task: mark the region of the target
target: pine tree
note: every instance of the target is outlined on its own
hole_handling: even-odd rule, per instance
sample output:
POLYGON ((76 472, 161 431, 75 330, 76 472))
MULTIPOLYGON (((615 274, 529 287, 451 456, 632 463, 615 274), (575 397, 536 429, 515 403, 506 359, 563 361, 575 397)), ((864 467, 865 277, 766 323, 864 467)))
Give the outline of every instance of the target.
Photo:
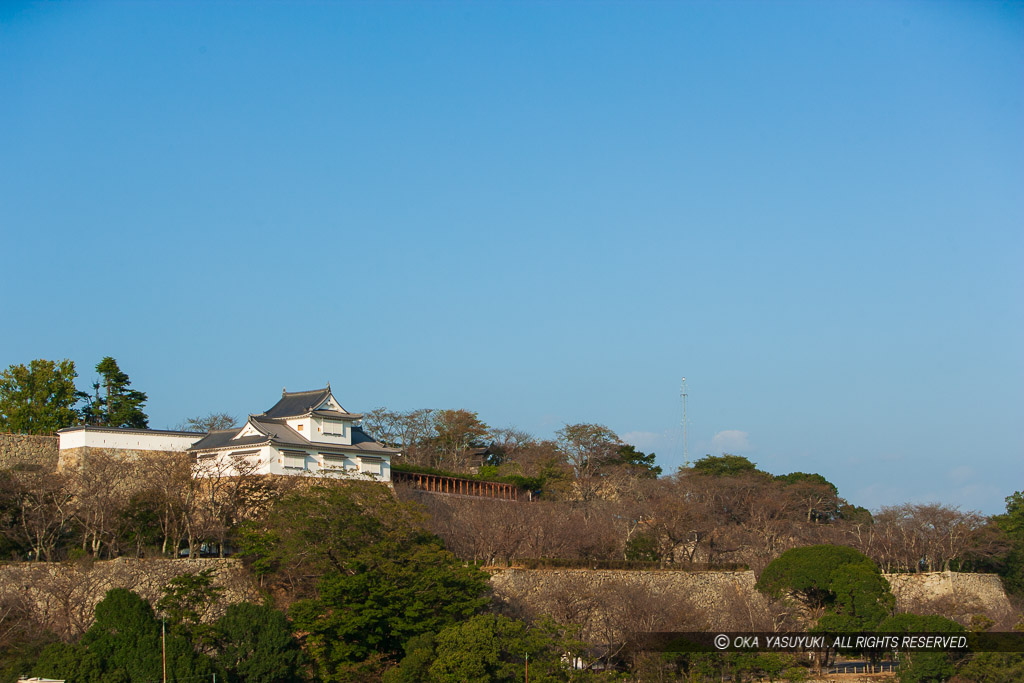
POLYGON ((99 380, 93 383, 93 396, 82 393, 78 395, 89 402, 82 408, 83 423, 98 426, 123 427, 144 429, 148 427, 148 417, 143 410, 144 405, 148 398, 145 393, 129 388, 131 383, 128 375, 120 369, 115 359, 109 356, 104 358, 97 364, 96 369, 100 376, 99 380))

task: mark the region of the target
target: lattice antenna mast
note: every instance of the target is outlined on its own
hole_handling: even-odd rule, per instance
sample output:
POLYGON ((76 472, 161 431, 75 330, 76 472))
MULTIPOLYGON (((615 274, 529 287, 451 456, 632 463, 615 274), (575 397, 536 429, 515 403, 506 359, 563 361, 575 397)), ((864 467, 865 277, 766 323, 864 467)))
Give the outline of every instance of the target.
POLYGON ((685 384, 686 380, 683 376, 681 386, 682 412, 683 448, 684 467, 689 467, 688 454, 687 429, 687 396, 685 384))

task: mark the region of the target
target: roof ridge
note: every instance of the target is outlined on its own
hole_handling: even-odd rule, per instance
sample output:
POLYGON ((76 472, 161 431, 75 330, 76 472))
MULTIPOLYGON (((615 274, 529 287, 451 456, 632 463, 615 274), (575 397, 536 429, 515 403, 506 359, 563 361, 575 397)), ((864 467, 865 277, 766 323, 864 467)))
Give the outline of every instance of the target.
POLYGON ((302 391, 294 392, 290 392, 284 391, 282 395, 288 395, 292 396, 306 394, 313 394, 318 393, 329 392, 330 390, 329 386, 324 388, 311 390, 302 391))

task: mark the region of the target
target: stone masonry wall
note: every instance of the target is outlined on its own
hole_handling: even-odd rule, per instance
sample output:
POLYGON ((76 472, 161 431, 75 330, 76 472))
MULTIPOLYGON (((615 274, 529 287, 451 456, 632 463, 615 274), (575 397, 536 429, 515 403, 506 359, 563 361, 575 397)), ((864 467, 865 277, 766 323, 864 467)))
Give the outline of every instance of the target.
POLYGON ((54 435, 37 435, 6 433, 0 433, 0 469, 28 468, 52 471, 56 470, 58 459, 58 437, 54 435))
MULTIPOLYGON (((584 631, 607 631, 611 613, 663 609, 664 614, 674 614, 685 620, 676 627, 697 630, 752 630, 767 605, 755 587, 754 572, 699 572, 562 569, 496 569, 490 575, 495 597, 516 613, 549 613, 584 625, 584 631)), ((160 598, 162 586, 178 575, 212 569, 215 585, 225 588, 220 609, 240 601, 259 601, 259 592, 245 569, 237 559, 124 559, 54 563, 25 562, 0 564, 0 609, 15 606, 28 611, 43 625, 67 639, 75 638, 92 624, 94 607, 111 587, 131 589, 152 602, 160 598)), ((994 619, 1013 610, 997 575, 945 573, 887 575, 897 599, 898 608, 928 611, 928 606, 944 615, 965 618, 982 613, 994 619)), ((206 616, 217 619, 219 613, 206 616)))
POLYGON ((515 612, 552 614, 557 620, 561 616, 581 625, 585 635, 609 630, 611 622, 618 621, 628 626, 628 614, 614 614, 632 611, 650 613, 652 618, 669 620, 664 630, 760 630, 753 627, 763 614, 767 604, 762 595, 754 589, 756 578, 752 571, 716 571, 700 572, 569 569, 502 569, 492 571, 491 583, 496 598, 515 612))
POLYGON ((238 559, 118 559, 109 561, 52 563, 30 562, 0 564, 0 607, 15 608, 26 611, 44 626, 67 640, 77 637, 93 623, 95 605, 113 588, 127 588, 153 603, 162 596, 162 587, 175 577, 184 574, 195 574, 205 569, 213 569, 213 584, 224 589, 218 613, 206 614, 207 619, 217 619, 228 604, 246 601, 259 601, 258 593, 238 559))
POLYGON ((101 458, 108 458, 139 461, 149 458, 157 459, 162 458, 181 457, 185 454, 180 451, 167 451, 88 447, 81 447, 61 450, 56 464, 56 470, 62 472, 77 469, 84 463, 88 463, 88 457, 95 456, 101 458))
POLYGON ((897 601, 897 610, 940 614, 964 622, 976 614, 983 614, 996 621, 1012 612, 1012 606, 998 576, 993 574, 938 572, 907 574, 885 574, 897 601))
MULTIPOLYGON (((752 571, 738 572, 631 571, 619 570, 555 569, 529 570, 521 569, 493 570, 491 581, 496 597, 508 605, 547 612, 553 605, 565 603, 567 595, 585 600, 588 595, 600 597, 631 591, 641 599, 648 596, 655 601, 681 596, 688 601, 688 609, 706 620, 704 625, 710 630, 749 630, 759 616, 766 614, 764 597, 754 588, 756 577, 752 571)), ((997 575, 947 572, 914 574, 886 574, 896 598, 898 610, 944 615, 966 624, 974 614, 983 614, 996 621, 1012 613, 1012 607, 997 575)))

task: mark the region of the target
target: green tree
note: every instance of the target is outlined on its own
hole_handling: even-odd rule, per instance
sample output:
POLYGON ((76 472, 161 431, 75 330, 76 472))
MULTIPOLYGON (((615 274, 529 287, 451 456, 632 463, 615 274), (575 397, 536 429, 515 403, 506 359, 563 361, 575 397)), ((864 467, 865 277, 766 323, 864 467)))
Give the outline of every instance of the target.
POLYGON ((552 630, 531 628, 524 622, 496 615, 482 614, 447 628, 438 634, 436 641, 436 657, 429 670, 431 680, 441 683, 504 681, 519 681, 525 677, 527 655, 529 656, 530 678, 538 682, 568 680, 561 656, 564 651, 552 630))
POLYGON ((662 468, 654 463, 656 456, 654 453, 646 454, 636 449, 633 445, 627 444, 623 444, 618 450, 618 464, 624 466, 631 472, 641 477, 648 478, 656 478, 662 474, 662 468))
POLYGON ((194 574, 186 573, 173 578, 162 588, 162 597, 156 602, 156 607, 166 619, 168 625, 182 632, 193 642, 209 642, 213 628, 204 623, 203 619, 215 605, 224 589, 213 584, 213 569, 206 569, 194 574))
POLYGON ((301 680, 302 652, 285 615, 269 606, 240 603, 228 607, 225 614, 214 625, 216 648, 215 661, 226 674, 228 683, 273 683, 277 681, 301 680))
POLYGON ((658 540, 654 534, 646 533, 635 533, 626 543, 624 556, 627 561, 657 561, 661 559, 658 540))
POLYGON ((756 585, 757 589, 776 599, 792 593, 809 608, 831 608, 834 614, 853 616, 874 614, 876 609, 891 610, 892 596, 888 585, 874 561, 855 549, 843 546, 815 545, 787 550, 764 569, 756 585))
POLYGON ((423 683, 429 680, 429 669, 435 658, 436 637, 434 633, 426 633, 410 638, 407 642, 405 648, 405 654, 398 666, 386 671, 383 677, 383 683, 423 683))
POLYGON ((284 497, 260 525, 251 525, 242 537, 242 551, 271 587, 299 598, 288 611, 319 677, 326 681, 342 680, 356 672, 379 669, 385 659, 397 656, 411 637, 440 630, 479 611, 488 603, 486 574, 455 559, 426 528, 419 509, 399 501, 385 488, 375 484, 356 482, 327 482, 284 497))
POLYGON ((451 683, 502 681, 521 681, 525 679, 528 658, 530 680, 539 682, 568 680, 568 671, 561 655, 578 649, 579 644, 565 640, 549 621, 534 625, 493 614, 482 614, 447 627, 435 636, 430 633, 410 640, 401 664, 385 676, 385 683, 410 683, 414 682, 451 683))
POLYGON ((145 403, 148 399, 147 394, 130 388, 131 382, 128 375, 120 369, 115 359, 109 356, 104 358, 96 365, 96 370, 101 376, 93 385, 94 393, 92 397, 80 392, 80 397, 88 401, 82 410, 82 419, 87 424, 103 426, 137 428, 148 428, 148 418, 143 409, 145 403))
MULTIPOLYGON (((33 670, 33 674, 42 677, 101 683, 113 682, 140 683, 162 679, 161 624, 155 617, 151 606, 136 594, 124 589, 111 589, 95 608, 95 622, 76 644, 57 643, 44 648, 33 670)), ((179 633, 169 632, 166 639, 168 680, 210 680, 215 670, 209 658, 195 652, 191 643, 179 633)))
POLYGON ((987 683, 1019 683, 1024 680, 1024 653, 980 652, 974 654, 957 669, 957 676, 967 681, 983 681, 987 683))
MULTIPOLYGON (((937 683, 948 680, 954 673, 956 662, 953 656, 946 652, 902 652, 898 677, 901 683, 937 683)), ((885 634, 964 633, 965 629, 959 624, 942 616, 909 614, 904 613, 891 616, 878 625, 878 632, 885 634)))
POLYGON ((853 524, 869 526, 873 523, 873 517, 870 511, 862 506, 858 506, 846 503, 840 503, 837 513, 840 518, 853 524))
POLYGON ((874 628, 884 619, 890 616, 895 606, 895 599, 891 592, 890 586, 874 563, 857 562, 840 566, 833 573, 829 589, 835 596, 831 612, 845 619, 844 630, 868 631, 874 628))
POLYGON ((993 521, 1009 540, 1010 546, 1002 561, 999 572, 1006 590, 1011 593, 1018 595, 1024 595, 1024 492, 1017 491, 1005 499, 1007 513, 994 516, 993 521))
POLYGON ((833 495, 838 495, 838 489, 822 475, 815 473, 794 472, 789 474, 776 476, 775 479, 787 484, 800 484, 807 483, 821 485, 829 489, 833 495))
POLYGON ((34 434, 50 433, 77 423, 78 415, 74 408, 78 398, 74 383, 77 374, 72 360, 55 361, 38 359, 30 361, 29 365, 11 365, 0 374, 0 430, 14 432, 34 434))
POLYGON ((707 455, 694 463, 691 470, 695 473, 710 476, 738 476, 744 474, 759 472, 755 464, 745 457, 731 454, 724 454, 720 456, 707 455))

